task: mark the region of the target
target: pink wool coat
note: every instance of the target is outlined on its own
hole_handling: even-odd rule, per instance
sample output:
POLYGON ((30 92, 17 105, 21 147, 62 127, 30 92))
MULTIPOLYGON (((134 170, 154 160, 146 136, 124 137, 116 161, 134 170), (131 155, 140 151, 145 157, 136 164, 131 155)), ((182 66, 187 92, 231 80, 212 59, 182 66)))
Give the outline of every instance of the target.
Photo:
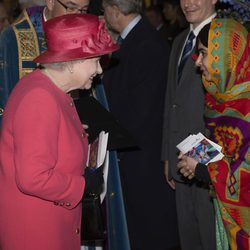
POLYGON ((22 78, 13 91, 6 106, 0 140, 0 250, 80 250, 81 199, 84 191, 85 181, 82 176, 86 162, 88 141, 84 135, 83 129, 71 98, 54 85, 39 69, 22 78))

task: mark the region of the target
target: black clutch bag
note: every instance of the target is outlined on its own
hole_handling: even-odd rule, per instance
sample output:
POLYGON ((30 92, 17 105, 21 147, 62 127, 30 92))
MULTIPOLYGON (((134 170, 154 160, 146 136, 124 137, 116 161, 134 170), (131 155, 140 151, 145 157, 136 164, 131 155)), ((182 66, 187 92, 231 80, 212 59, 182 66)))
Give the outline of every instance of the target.
POLYGON ((98 136, 101 131, 104 131, 109 133, 108 145, 107 146, 108 150, 114 150, 123 148, 136 147, 137 143, 131 134, 119 123, 117 119, 98 102, 95 98, 90 96, 91 97, 86 97, 76 100, 75 101, 75 105, 79 116, 82 123, 88 125, 89 127, 87 130, 89 143, 92 143, 98 136))
POLYGON ((82 201, 82 211, 81 240, 84 245, 91 245, 91 243, 93 243, 97 241, 103 241, 105 238, 105 229, 100 200, 100 196, 96 194, 85 194, 82 201))

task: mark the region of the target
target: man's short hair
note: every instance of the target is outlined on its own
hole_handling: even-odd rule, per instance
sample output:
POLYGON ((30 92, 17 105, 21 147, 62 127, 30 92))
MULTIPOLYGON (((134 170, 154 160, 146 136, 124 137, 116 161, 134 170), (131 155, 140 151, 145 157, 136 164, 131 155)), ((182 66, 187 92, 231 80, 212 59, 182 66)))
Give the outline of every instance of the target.
POLYGON ((162 16, 162 8, 161 10, 160 6, 156 5, 151 5, 151 6, 146 8, 144 12, 151 12, 151 11, 157 14, 157 16, 162 16))
POLYGON ((103 0, 103 4, 105 5, 112 6, 117 6, 120 11, 125 15, 134 14, 138 14, 142 13, 142 0, 103 0))

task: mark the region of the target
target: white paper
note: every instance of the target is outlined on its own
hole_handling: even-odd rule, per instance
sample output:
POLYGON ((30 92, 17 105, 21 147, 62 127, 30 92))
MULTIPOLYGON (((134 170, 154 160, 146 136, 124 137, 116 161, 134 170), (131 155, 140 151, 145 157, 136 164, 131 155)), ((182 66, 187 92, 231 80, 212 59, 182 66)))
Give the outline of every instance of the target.
POLYGON ((212 141, 205 137, 202 133, 199 133, 195 135, 191 135, 186 138, 176 146, 182 153, 188 155, 188 156, 193 158, 199 162, 207 165, 208 163, 217 161, 223 158, 224 156, 221 152, 222 148, 221 146, 212 141))
POLYGON ((104 181, 103 190, 100 196, 101 203, 102 203, 106 195, 107 189, 107 181, 108 177, 109 165, 109 152, 108 150, 106 156, 105 161, 103 167, 103 175, 104 181))

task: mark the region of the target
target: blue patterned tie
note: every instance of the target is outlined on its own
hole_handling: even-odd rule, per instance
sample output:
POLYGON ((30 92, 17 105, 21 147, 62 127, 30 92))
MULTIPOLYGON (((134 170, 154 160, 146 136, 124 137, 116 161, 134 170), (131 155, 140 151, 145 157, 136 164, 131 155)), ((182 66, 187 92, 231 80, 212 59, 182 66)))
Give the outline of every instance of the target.
POLYGON ((189 35, 183 50, 182 56, 180 62, 178 69, 178 82, 179 82, 182 72, 183 69, 186 62, 188 58, 191 53, 193 46, 193 40, 195 37, 194 33, 193 32, 192 30, 189 35))
POLYGON ((119 35, 117 39, 117 44, 120 45, 121 45, 124 39, 119 35))

